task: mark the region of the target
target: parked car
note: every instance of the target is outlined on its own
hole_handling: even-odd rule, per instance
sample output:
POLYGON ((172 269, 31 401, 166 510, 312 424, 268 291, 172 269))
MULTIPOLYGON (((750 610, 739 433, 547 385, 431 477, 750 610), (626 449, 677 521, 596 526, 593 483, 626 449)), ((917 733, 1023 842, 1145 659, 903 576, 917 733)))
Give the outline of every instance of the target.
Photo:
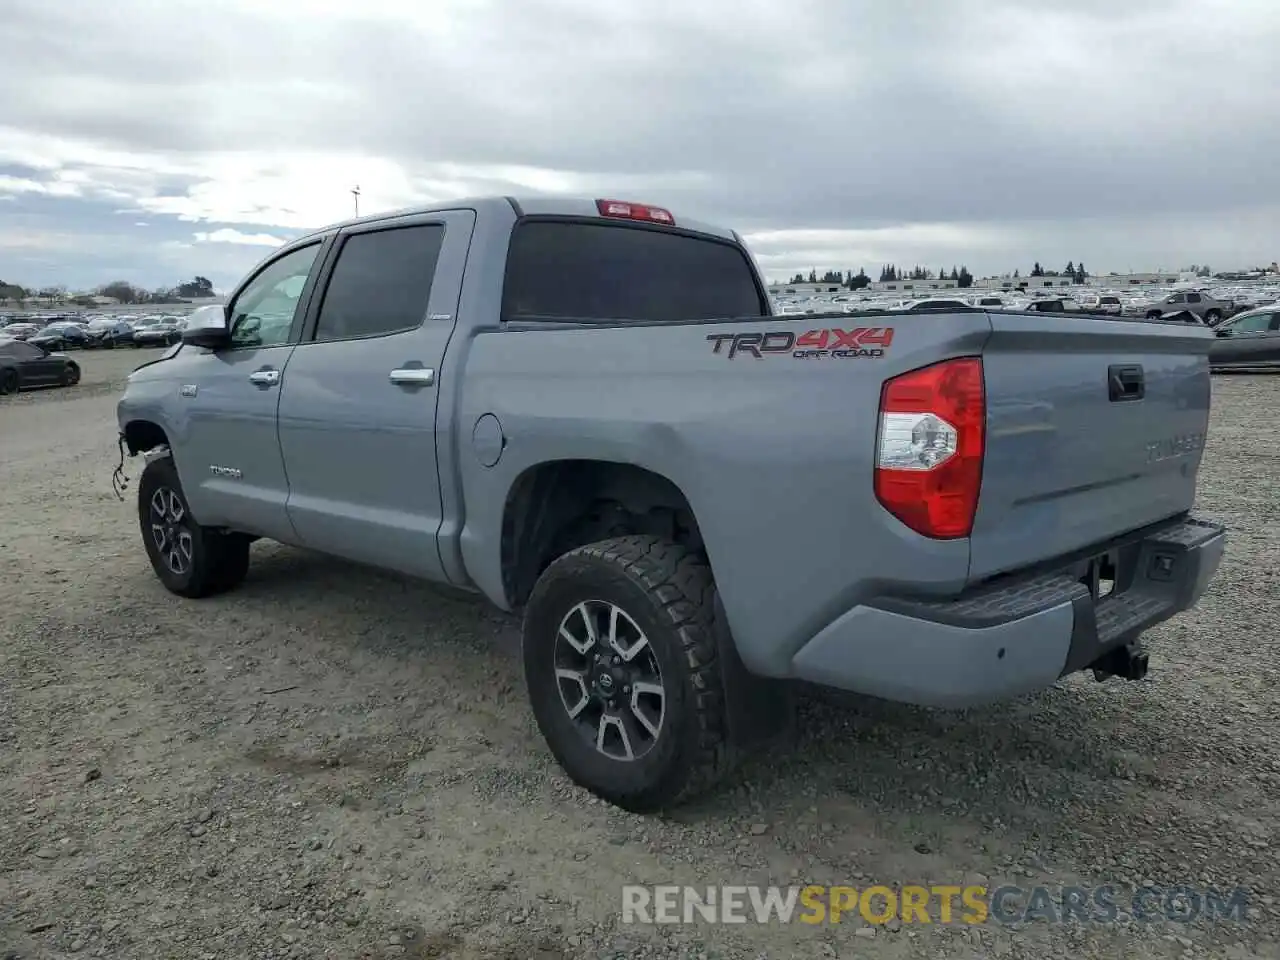
POLYGON ((109 348, 132 343, 135 329, 125 321, 116 319, 92 320, 86 328, 88 339, 85 346, 93 348, 109 348))
POLYGON ((906 301, 895 310, 899 312, 964 311, 975 309, 972 305, 959 299, 927 298, 911 301, 906 301))
POLYGON ((1209 325, 1213 326, 1236 311, 1232 302, 1218 300, 1205 292, 1188 291, 1172 293, 1156 301, 1131 305, 1129 312, 1151 319, 1160 319, 1167 315, 1188 311, 1209 325))
POLYGON ((26 340, 31 336, 39 332, 41 326, 27 322, 8 323, 0 332, 0 336, 12 339, 21 340, 26 340))
POLYGON ((1115 315, 1120 315, 1123 311, 1123 304, 1118 296, 1106 294, 1084 294, 1079 301, 1081 307, 1088 312, 1115 315))
POLYGON ((1217 338, 1210 348, 1210 366, 1217 371, 1244 369, 1280 369, 1280 307, 1273 305, 1235 316, 1219 324, 1213 331, 1217 338))
POLYGON ((1210 409, 1209 331, 1069 317, 958 308, 926 324, 892 314, 780 319, 740 235, 644 204, 544 197, 487 199, 351 221, 287 243, 256 267, 222 307, 197 309, 178 348, 132 372, 116 413, 124 449, 145 456, 136 505, 143 544, 156 575, 169 591, 191 599, 228 591, 246 577, 253 539, 272 539, 473 591, 523 616, 523 667, 535 718, 553 753, 576 782, 628 810, 659 810, 710 785, 758 738, 787 728, 791 678, 932 707, 988 703, 1042 688, 1079 669, 1137 680, 1148 668, 1138 635, 1198 601, 1224 555, 1224 528, 1190 517, 1210 409))
POLYGON ((63 321, 50 324, 41 330, 27 338, 27 342, 51 351, 60 351, 72 348, 84 348, 88 342, 89 338, 85 328, 73 322, 63 321))
POLYGON ((0 339, 0 395, 7 395, 29 387, 60 385, 70 387, 80 381, 80 369, 77 363, 65 354, 48 351, 31 343, 14 339, 0 339))
POLYGON ((153 323, 148 325, 135 327, 133 332, 132 343, 135 348, 167 346, 180 342, 181 338, 181 331, 177 322, 170 320, 153 323))

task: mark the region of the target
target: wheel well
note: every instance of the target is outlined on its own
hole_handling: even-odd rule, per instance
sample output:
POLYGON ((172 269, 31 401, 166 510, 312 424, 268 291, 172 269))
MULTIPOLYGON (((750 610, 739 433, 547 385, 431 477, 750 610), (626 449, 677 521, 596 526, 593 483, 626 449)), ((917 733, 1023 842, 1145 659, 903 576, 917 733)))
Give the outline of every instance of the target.
POLYGON ((126 426, 124 430, 125 441, 131 455, 146 451, 156 447, 168 444, 167 436, 162 428, 156 424, 149 421, 131 421, 126 426))
POLYGON ((610 537, 632 534, 655 534, 701 551, 704 545, 691 506, 681 490, 667 478, 635 465, 602 461, 576 460, 545 463, 529 469, 513 484, 504 509, 501 543, 503 584, 508 599, 515 608, 524 605, 538 577, 554 559, 575 548, 610 537))

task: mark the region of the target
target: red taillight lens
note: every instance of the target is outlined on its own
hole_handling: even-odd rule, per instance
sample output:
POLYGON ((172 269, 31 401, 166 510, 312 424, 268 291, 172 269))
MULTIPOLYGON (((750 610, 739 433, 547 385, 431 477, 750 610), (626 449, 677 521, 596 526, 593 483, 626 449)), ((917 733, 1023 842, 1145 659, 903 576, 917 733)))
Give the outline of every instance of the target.
POLYGON ((669 211, 654 206, 623 201, 601 199, 596 202, 600 216, 614 218, 657 223, 671 226, 675 224, 673 216, 669 211))
POLYGON ((976 356, 945 361, 897 376, 886 382, 882 388, 875 474, 875 493, 880 503, 907 526, 925 536, 936 539, 964 538, 970 535, 980 493, 985 442, 985 398, 982 360, 976 356))

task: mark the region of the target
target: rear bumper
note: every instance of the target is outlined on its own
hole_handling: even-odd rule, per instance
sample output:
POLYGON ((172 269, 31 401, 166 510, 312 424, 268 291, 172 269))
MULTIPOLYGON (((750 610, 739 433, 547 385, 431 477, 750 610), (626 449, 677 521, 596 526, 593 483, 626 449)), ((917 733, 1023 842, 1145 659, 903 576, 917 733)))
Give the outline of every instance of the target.
POLYGON ((1112 552, 1118 558, 1114 593, 1097 600, 1080 575, 1081 558, 1072 558, 1051 569, 1006 576, 947 601, 881 598, 846 612, 801 648, 792 660, 793 675, 799 679, 891 700, 927 706, 962 707, 997 701, 1047 687, 1063 675, 1085 668, 1110 651, 1134 641, 1145 630, 1197 604, 1216 572, 1225 549, 1225 529, 1219 525, 1184 517, 1097 547, 1096 553, 1112 552))

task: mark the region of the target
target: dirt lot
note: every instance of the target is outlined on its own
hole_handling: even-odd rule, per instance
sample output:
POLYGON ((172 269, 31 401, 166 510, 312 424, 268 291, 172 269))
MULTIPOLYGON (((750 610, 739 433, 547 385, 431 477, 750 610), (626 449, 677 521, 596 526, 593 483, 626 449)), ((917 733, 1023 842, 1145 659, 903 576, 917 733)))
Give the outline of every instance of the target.
POLYGON ((1042 695, 989 710, 941 714, 886 705, 804 702, 799 742, 754 760, 728 788, 666 821, 620 814, 568 784, 551 762, 523 698, 514 622, 477 602, 292 549, 258 543, 245 587, 215 601, 181 602, 162 591, 141 550, 133 503, 118 503, 107 482, 115 460, 114 402, 139 353, 86 354, 80 387, 0 399, 0 957, 384 958, 769 957, 1279 957, 1280 751, 1277 746, 1280 507, 1280 378, 1219 378, 1200 511, 1233 527, 1229 559, 1200 608, 1152 634, 1152 675, 1142 684, 1077 677, 1042 695), (872 928, 851 921, 834 926, 638 927, 620 924, 621 885, 632 883, 814 883, 1157 884, 1251 888, 1250 922, 1058 924, 872 928))

